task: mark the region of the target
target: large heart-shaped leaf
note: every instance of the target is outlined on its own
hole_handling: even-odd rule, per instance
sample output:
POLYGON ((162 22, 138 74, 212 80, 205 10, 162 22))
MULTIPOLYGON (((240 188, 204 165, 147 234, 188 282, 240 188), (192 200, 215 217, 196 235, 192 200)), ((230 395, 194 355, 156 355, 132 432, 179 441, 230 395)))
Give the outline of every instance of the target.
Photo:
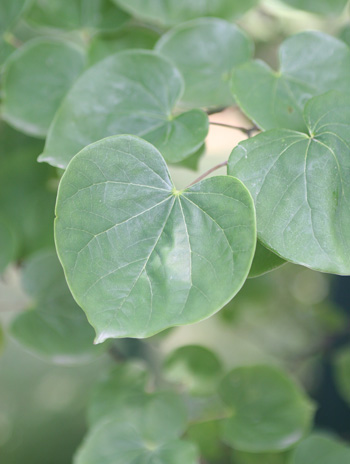
POLYGON ((315 13, 322 15, 329 15, 336 16, 342 13, 345 7, 349 0, 281 0, 285 3, 297 9, 309 11, 315 13))
POLYGON ((301 442, 294 450, 288 463, 289 464, 344 464, 350 462, 350 447, 340 441, 337 440, 330 436, 318 434, 313 434, 301 442))
POLYGON ((244 451, 257 452, 277 451, 289 448, 301 439, 309 431, 314 410, 313 406, 296 384, 281 371, 275 367, 259 365, 261 366, 239 367, 230 372, 223 381, 220 388, 220 393, 226 404, 232 408, 232 417, 224 420, 222 434, 223 440, 235 449, 244 451))
POLYGON ((253 51, 253 43, 241 30, 231 23, 215 18, 206 18, 192 21, 180 25, 172 29, 161 37, 156 46, 157 50, 172 61, 180 71, 185 81, 185 91, 181 101, 187 106, 200 107, 228 106, 234 102, 229 88, 229 84, 232 69, 251 58, 253 51))
POLYGON ((296 130, 305 130, 305 124, 302 113, 305 103, 312 97, 331 90, 348 91, 350 76, 350 51, 346 44, 335 38, 319 32, 304 32, 288 38, 281 46, 279 51, 280 65, 279 71, 275 72, 262 61, 252 61, 241 66, 234 71, 231 83, 233 95, 241 108, 262 129, 285 128, 296 130))
POLYGON ((225 176, 209 178, 180 192, 174 188, 165 163, 159 152, 149 143, 134 136, 117 136, 105 139, 89 146, 74 157, 62 178, 57 201, 55 230, 57 248, 71 290, 97 332, 97 343, 112 337, 147 337, 170 326, 193 323, 208 317, 225 305, 240 289, 248 274, 255 248, 255 216, 251 197, 239 180, 225 176))
POLYGON ((28 309, 17 316, 13 321, 11 327, 11 333, 18 341, 29 350, 51 361, 62 364, 72 364, 91 360, 92 357, 102 353, 106 347, 96 347, 93 343, 94 333, 83 312, 77 305, 73 299, 66 284, 60 264, 54 251, 41 251, 31 257, 25 264, 23 276, 23 285, 29 296, 33 298, 35 302, 32 308, 28 309))
POLYGON ((305 109, 305 119, 310 135, 286 130, 274 130, 263 133, 238 145, 233 151, 229 160, 228 172, 242 180, 250 191, 255 201, 259 239, 279 255, 288 260, 318 270, 339 274, 350 274, 350 185, 348 181, 350 174, 349 146, 350 142, 350 96, 332 92, 322 96, 311 99, 305 109))
POLYGON ((96 64, 81 76, 68 94, 54 120, 49 132, 44 152, 40 159, 56 166, 65 168, 72 157, 85 146, 109 135, 132 134, 141 136, 155 145, 163 154, 167 160, 174 162, 180 161, 201 148, 208 131, 208 117, 202 110, 194 110, 174 116, 172 112, 183 91, 183 81, 178 71, 169 61, 153 52, 147 51, 125 51, 110 57, 96 64))
POLYGON ((4 71, 2 114, 5 120, 19 130, 33 136, 45 137, 51 122, 63 98, 73 83, 82 71, 85 64, 85 58, 82 50, 68 42, 51 39, 37 39, 27 43, 13 54, 6 64, 4 71))
POLYGON ((245 12, 257 4, 259 0, 210 0, 210 2, 201 0, 113 0, 114 2, 133 15, 143 20, 169 26, 190 20, 203 17, 217 17, 226 19, 230 19, 245 12))
POLYGON ((72 30, 77 29, 91 29, 99 31, 114 30, 120 27, 129 19, 129 15, 120 9, 110 0, 36 0, 34 5, 30 12, 28 19, 36 25, 55 28, 72 30))

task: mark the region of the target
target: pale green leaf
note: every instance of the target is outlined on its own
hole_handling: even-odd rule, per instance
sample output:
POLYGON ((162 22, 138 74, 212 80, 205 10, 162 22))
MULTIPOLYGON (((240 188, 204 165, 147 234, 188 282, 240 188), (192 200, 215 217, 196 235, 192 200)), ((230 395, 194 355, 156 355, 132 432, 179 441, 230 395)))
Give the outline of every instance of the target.
POLYGON ((132 134, 140 136, 157 146, 168 161, 178 162, 197 151, 202 146, 208 131, 208 117, 202 110, 194 110, 174 116, 173 111, 183 91, 183 81, 177 69, 166 59, 150 51, 124 51, 107 58, 93 66, 81 76, 66 97, 54 120, 49 132, 44 152, 40 159, 56 166, 64 168, 75 154, 87 145, 107 136, 121 134, 132 134))
POLYGON ((9 223, 0 216, 0 274, 5 270, 8 265, 15 259, 18 246, 17 239, 15 232, 9 223))
POLYGON ((96 35, 92 40, 89 46, 88 53, 88 60, 90 65, 94 64, 112 54, 129 49, 152 49, 159 38, 159 34, 153 30, 149 28, 134 25, 123 28, 112 35, 96 35))
POLYGON ((0 0, 0 37, 2 35, 13 27, 22 15, 34 0, 0 0))
POLYGON ((187 345, 177 349, 166 358, 163 365, 163 375, 169 381, 178 383, 183 387, 193 394, 202 395, 207 395, 215 392, 222 373, 222 366, 220 361, 214 353, 205 347, 194 345, 187 345))
POLYGON ((28 20, 38 26, 72 30, 79 29, 90 29, 100 31, 106 31, 118 29, 129 19, 129 15, 120 9, 110 0, 36 0, 34 5, 29 14, 28 20))
POLYGON ((280 370, 271 366, 257 365, 259 366, 241 367, 236 368, 228 374, 222 382, 220 389, 220 393, 224 401, 232 409, 232 417, 223 420, 222 438, 229 445, 238 450, 252 452, 267 452, 284 450, 295 444, 308 432, 311 425, 314 408, 312 404, 296 384, 280 370))
POLYGON ((350 462, 350 447, 343 443, 333 438, 319 434, 313 434, 298 444, 293 452, 288 464, 345 464, 350 462))
POLYGON ((345 7, 349 0, 281 0, 285 3, 294 8, 307 11, 321 15, 337 16, 341 14, 345 8, 345 7))
POLYGON ((71 43, 53 39, 35 39, 27 43, 15 52, 7 62, 4 71, 2 116, 5 120, 17 129, 30 135, 41 137, 45 137, 52 120, 63 98, 84 68, 85 60, 83 51, 71 43))
POLYGON ((89 360, 104 351, 105 347, 97 347, 93 345, 94 332, 88 323, 83 312, 74 301, 65 282, 63 271, 54 251, 41 251, 34 255, 25 263, 23 275, 24 287, 33 299, 33 306, 20 314, 12 321, 11 332, 18 342, 36 354, 59 364, 72 364, 89 360))
POLYGON ((336 352, 333 362, 334 364, 334 373, 335 379, 339 392, 346 402, 350 405, 350 349, 347 347, 345 347, 336 352))
POLYGON ((247 61, 252 57, 253 49, 253 43, 240 29, 233 24, 216 18, 202 18, 175 27, 162 36, 155 48, 163 55, 167 57, 177 66, 184 78, 185 84, 185 91, 181 101, 186 107, 213 107, 228 106, 234 102, 230 92, 229 83, 233 68, 247 61))
POLYGON ((283 130, 271 130, 239 144, 230 155, 228 173, 239 178, 251 192, 256 206, 258 237, 268 248, 287 260, 321 271, 346 275, 350 273, 350 185, 348 181, 350 174, 349 152, 350 138, 350 97, 336 92, 331 92, 322 96, 313 98, 305 107, 305 119, 310 135, 298 132, 283 130))
POLYGON ((217 17, 227 19, 231 19, 244 13, 257 4, 259 0, 210 0, 209 2, 206 0, 114 0, 114 2, 133 15, 142 20, 168 26, 203 17, 217 17))
POLYGON ((236 294, 247 277, 255 249, 255 217, 251 197, 239 180, 226 176, 209 178, 180 192, 174 188, 162 155, 148 142, 133 136, 115 136, 100 141, 87 147, 74 157, 61 180, 56 209, 56 245, 71 291, 97 332, 97 343, 112 337, 146 337, 172 326, 193 323, 214 314, 236 294))
POLYGON ((260 276, 277 268, 284 264, 286 261, 268 249, 258 240, 254 257, 251 268, 249 274, 249 278, 252 278, 260 276))
POLYGON ((268 65, 261 61, 252 61, 242 65, 234 71, 231 83, 231 88, 236 101, 247 116, 263 129, 284 128, 296 130, 305 130, 305 123, 303 119, 303 109, 306 102, 312 97, 326 92, 330 90, 348 91, 350 76, 350 50, 344 42, 323 33, 313 31, 298 34, 287 39, 281 46, 279 51, 280 67, 279 72, 274 72, 268 65))

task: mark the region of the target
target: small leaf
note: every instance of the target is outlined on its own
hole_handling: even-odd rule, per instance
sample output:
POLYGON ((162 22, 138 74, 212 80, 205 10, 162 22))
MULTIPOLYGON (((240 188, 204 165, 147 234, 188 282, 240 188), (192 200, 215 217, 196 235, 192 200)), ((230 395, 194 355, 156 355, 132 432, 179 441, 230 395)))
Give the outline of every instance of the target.
POLYGON ((311 97, 316 96, 331 90, 335 90, 347 92, 350 78, 350 51, 346 44, 335 38, 320 32, 304 32, 293 36, 284 41, 279 50, 280 70, 276 73, 267 65, 259 60, 249 62, 234 70, 231 85, 232 92, 241 109, 262 129, 285 128, 301 131, 305 130, 305 122, 303 118, 303 109, 305 104, 311 97))
POLYGON ((181 101, 186 107, 213 107, 228 106, 234 102, 230 92, 229 85, 232 69, 236 66, 248 61, 252 57, 253 49, 253 43, 239 28, 228 22, 214 18, 203 18, 179 25, 164 34, 158 42, 156 48, 161 54, 169 58, 179 69, 185 80, 185 91, 181 101))
POLYGON ((284 264, 285 264, 285 260, 284 260, 274 253, 269 250, 258 240, 254 257, 248 278, 252 278, 260 276, 277 268, 284 264))
POLYGON ((54 251, 42 251, 32 256, 26 263, 23 275, 24 287, 35 300, 34 307, 23 312, 14 319, 11 326, 11 332, 16 340, 33 352, 56 363, 71 364, 88 360, 104 351, 105 347, 97 347, 93 345, 93 331, 87 322, 84 314, 76 304, 71 296, 66 284, 61 266, 54 251))
POLYGON ((28 18, 30 22, 42 27, 47 27, 72 30, 79 29, 90 29, 100 31, 106 31, 118 29, 129 19, 129 15, 117 7, 109 0, 37 0, 31 10, 28 18))
POLYGON ((350 405, 350 350, 348 347, 344 347, 344 348, 336 352, 334 360, 334 370, 335 380, 339 391, 343 399, 350 405))
POLYGON ((309 430, 311 424, 314 408, 309 400, 298 387, 281 371, 275 367, 259 365, 261 366, 239 367, 230 372, 221 383, 220 393, 225 403, 231 407, 233 416, 223 421, 222 438, 227 444, 240 451, 257 452, 267 452, 284 450, 290 447, 301 439, 309 430))
POLYGON ((7 221, 0 217, 0 275, 13 260, 15 259, 18 246, 17 239, 15 232, 11 226, 7 221))
POLYGON ((350 447, 334 438, 319 434, 313 434, 297 445, 292 454, 288 464, 344 464, 350 462, 350 447))
POLYGON ((83 69, 85 60, 82 50, 70 43, 52 39, 36 39, 27 43, 15 52, 7 62, 4 71, 2 116, 5 120, 19 130, 33 136, 45 137, 51 122, 63 98, 83 69))
POLYGON ((215 392, 222 373, 222 367, 221 363, 215 354, 208 349, 201 346, 189 345, 177 349, 166 358, 163 367, 163 374, 167 380, 179 383, 193 394, 202 395, 207 395, 215 392))
POLYGON ((255 202, 257 217, 258 236, 262 243, 285 259, 320 271, 346 275, 350 273, 350 185, 347 181, 350 175, 350 169, 348 158, 350 139, 350 97, 336 92, 331 92, 322 96, 313 98, 306 106, 304 116, 310 135, 286 130, 271 130, 239 144, 233 151, 229 160, 228 173, 239 178, 249 189, 255 202))
POLYGON ((44 152, 40 159, 56 166, 65 168, 72 157, 85 146, 107 136, 127 133, 141 136, 157 146, 169 162, 178 162, 197 151, 202 146, 208 131, 208 117, 202 110, 194 110, 174 116, 172 112, 183 91, 183 81, 177 69, 167 60, 151 51, 123 51, 98 63, 84 73, 69 92, 55 118, 50 130, 44 152))
POLYGON ((307 11, 321 15, 337 16, 341 14, 345 8, 349 0, 281 0, 285 3, 294 8, 307 11))
POLYGON ((184 22, 190 20, 203 17, 220 17, 228 20, 238 16, 244 13, 257 4, 259 0, 214 0, 204 2, 196 0, 162 0, 160 3, 159 0, 112 0, 117 4, 134 16, 145 21, 168 26, 184 22))
POLYGON ((56 212, 56 245, 71 291, 88 316, 97 333, 97 343, 112 337, 147 337, 171 326, 187 324, 204 319, 218 311, 238 292, 247 276, 255 249, 255 224, 254 211, 250 195, 239 181, 228 176, 212 177, 180 192, 174 188, 165 163, 159 152, 150 144, 134 136, 117 136, 102 140, 82 150, 71 162, 60 183, 56 212))
POLYGON ((111 55, 124 50, 131 49, 151 49, 152 50, 160 35, 153 30, 145 27, 135 26, 128 26, 118 31, 112 35, 96 35, 90 43, 88 54, 88 60, 90 65, 92 65, 111 55))

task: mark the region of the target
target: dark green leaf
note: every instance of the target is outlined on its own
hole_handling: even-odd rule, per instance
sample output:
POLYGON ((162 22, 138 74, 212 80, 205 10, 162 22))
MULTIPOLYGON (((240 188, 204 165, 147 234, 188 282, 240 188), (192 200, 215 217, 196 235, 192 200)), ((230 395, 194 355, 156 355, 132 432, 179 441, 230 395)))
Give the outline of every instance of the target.
POLYGON ((303 109, 306 102, 312 97, 331 90, 348 91, 350 76, 350 51, 346 44, 335 38, 319 32, 304 32, 288 38, 281 46, 279 52, 280 70, 276 73, 267 65, 260 61, 253 61, 245 64, 235 70, 231 82, 233 94, 242 110, 260 127, 266 130, 274 128, 286 128, 296 130, 305 130, 305 122, 303 118, 303 109))
POLYGON ((350 447, 344 444, 343 443, 325 435, 320 435, 314 434, 302 441, 295 449, 292 454, 289 464, 344 464, 350 462, 350 447))
POLYGON ((336 16, 341 14, 345 8, 345 7, 349 0, 281 0, 285 3, 296 9, 304 10, 312 12, 318 14, 323 15, 327 15, 336 16))
POLYGON ((258 238, 269 248, 285 259, 317 270, 339 274, 350 274, 350 185, 347 180, 350 175, 350 167, 348 157, 350 141, 350 97, 336 92, 331 92, 322 96, 313 98, 306 106, 304 116, 310 135, 286 130, 274 130, 263 133, 238 145, 230 155, 228 173, 237 177, 249 188, 255 202, 257 216, 258 238))
POLYGON ((231 19, 242 14, 257 4, 259 0, 210 0, 210 2, 199 0, 114 0, 114 2, 133 15, 143 20, 163 25, 171 25, 181 23, 185 21, 203 17, 218 17, 226 19, 231 19))
POLYGON ((207 318, 226 304, 240 289, 249 271, 255 248, 255 221, 253 205, 250 195, 238 180, 228 176, 211 177, 181 192, 174 188, 165 163, 159 152, 152 145, 134 136, 117 136, 107 138, 87 147, 74 157, 61 180, 56 209, 56 245, 71 290, 97 332, 97 343, 112 337, 147 337, 171 326, 187 324, 207 318))
POLYGON ((167 380, 179 383, 193 394, 204 395, 210 394, 215 392, 222 373, 222 366, 220 361, 213 352, 201 346, 191 345, 178 348, 167 357, 163 366, 163 374, 167 380))
POLYGON ((33 307, 23 312, 14 319, 11 326, 11 332, 16 340, 33 352, 54 362, 68 364, 91 360, 91 357, 100 353, 106 348, 102 347, 97 347, 93 345, 94 332, 88 323, 84 314, 74 301, 67 286, 61 266, 54 251, 41 251, 31 257, 25 265, 23 276, 24 287, 34 299, 33 307))
POLYGON ((266 248, 258 239, 254 257, 252 265, 248 277, 251 278, 257 277, 262 275, 279 267, 285 263, 285 260, 284 260, 274 253, 266 248))
POLYGON ((172 166, 177 167, 183 167, 193 171, 197 171, 198 170, 200 161, 203 155, 205 154, 206 150, 206 146, 204 143, 196 152, 183 160, 177 163, 168 163, 172 166))
POLYGON ((232 69, 236 66, 248 61, 253 55, 253 43, 241 30, 231 23, 215 18, 202 18, 175 27, 161 37, 156 46, 157 50, 172 61, 183 75, 185 82, 185 91, 181 101, 185 106, 194 107, 213 107, 228 106, 234 102, 230 92, 229 85, 232 69))
POLYGON ((92 67, 81 76, 68 94, 56 116, 50 130, 44 152, 40 159, 59 167, 66 167, 71 158, 85 146, 107 136, 127 133, 141 136, 158 147, 167 160, 173 162, 178 162, 197 151, 202 146, 208 131, 208 116, 200 110, 194 110, 174 116, 173 110, 183 91, 183 81, 177 69, 166 59, 151 51, 124 51, 105 59, 92 67))
POLYGON ((262 366, 239 367, 230 372, 221 383, 220 393, 226 404, 231 407, 232 417, 223 421, 222 437, 227 444, 238 450, 252 452, 269 452, 287 449, 297 442, 309 431, 314 411, 314 407, 297 385, 281 371, 273 366, 262 366))
POLYGON ((14 53, 7 62, 4 70, 3 99, 2 113, 5 120, 19 130, 34 136, 45 137, 52 120, 63 98, 83 69, 86 61, 82 50, 68 42, 51 39, 37 39, 27 43, 14 53))

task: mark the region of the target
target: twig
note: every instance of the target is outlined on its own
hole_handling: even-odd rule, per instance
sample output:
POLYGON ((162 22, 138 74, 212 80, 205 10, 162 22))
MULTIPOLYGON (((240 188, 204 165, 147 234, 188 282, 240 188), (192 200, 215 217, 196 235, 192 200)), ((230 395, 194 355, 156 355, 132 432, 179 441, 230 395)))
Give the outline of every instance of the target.
POLYGON ((200 181, 216 170, 227 165, 229 161, 225 161, 213 167, 200 176, 190 184, 185 188, 188 188, 196 183, 200 181))
POLYGON ((238 130, 242 132, 247 135, 248 139, 249 138, 251 137, 253 132, 259 131, 259 129, 258 127, 254 125, 253 127, 249 128, 245 128, 240 126, 236 126, 228 124, 223 123, 215 122, 210 121, 210 124, 213 125, 219 126, 232 129, 234 130, 238 130))

